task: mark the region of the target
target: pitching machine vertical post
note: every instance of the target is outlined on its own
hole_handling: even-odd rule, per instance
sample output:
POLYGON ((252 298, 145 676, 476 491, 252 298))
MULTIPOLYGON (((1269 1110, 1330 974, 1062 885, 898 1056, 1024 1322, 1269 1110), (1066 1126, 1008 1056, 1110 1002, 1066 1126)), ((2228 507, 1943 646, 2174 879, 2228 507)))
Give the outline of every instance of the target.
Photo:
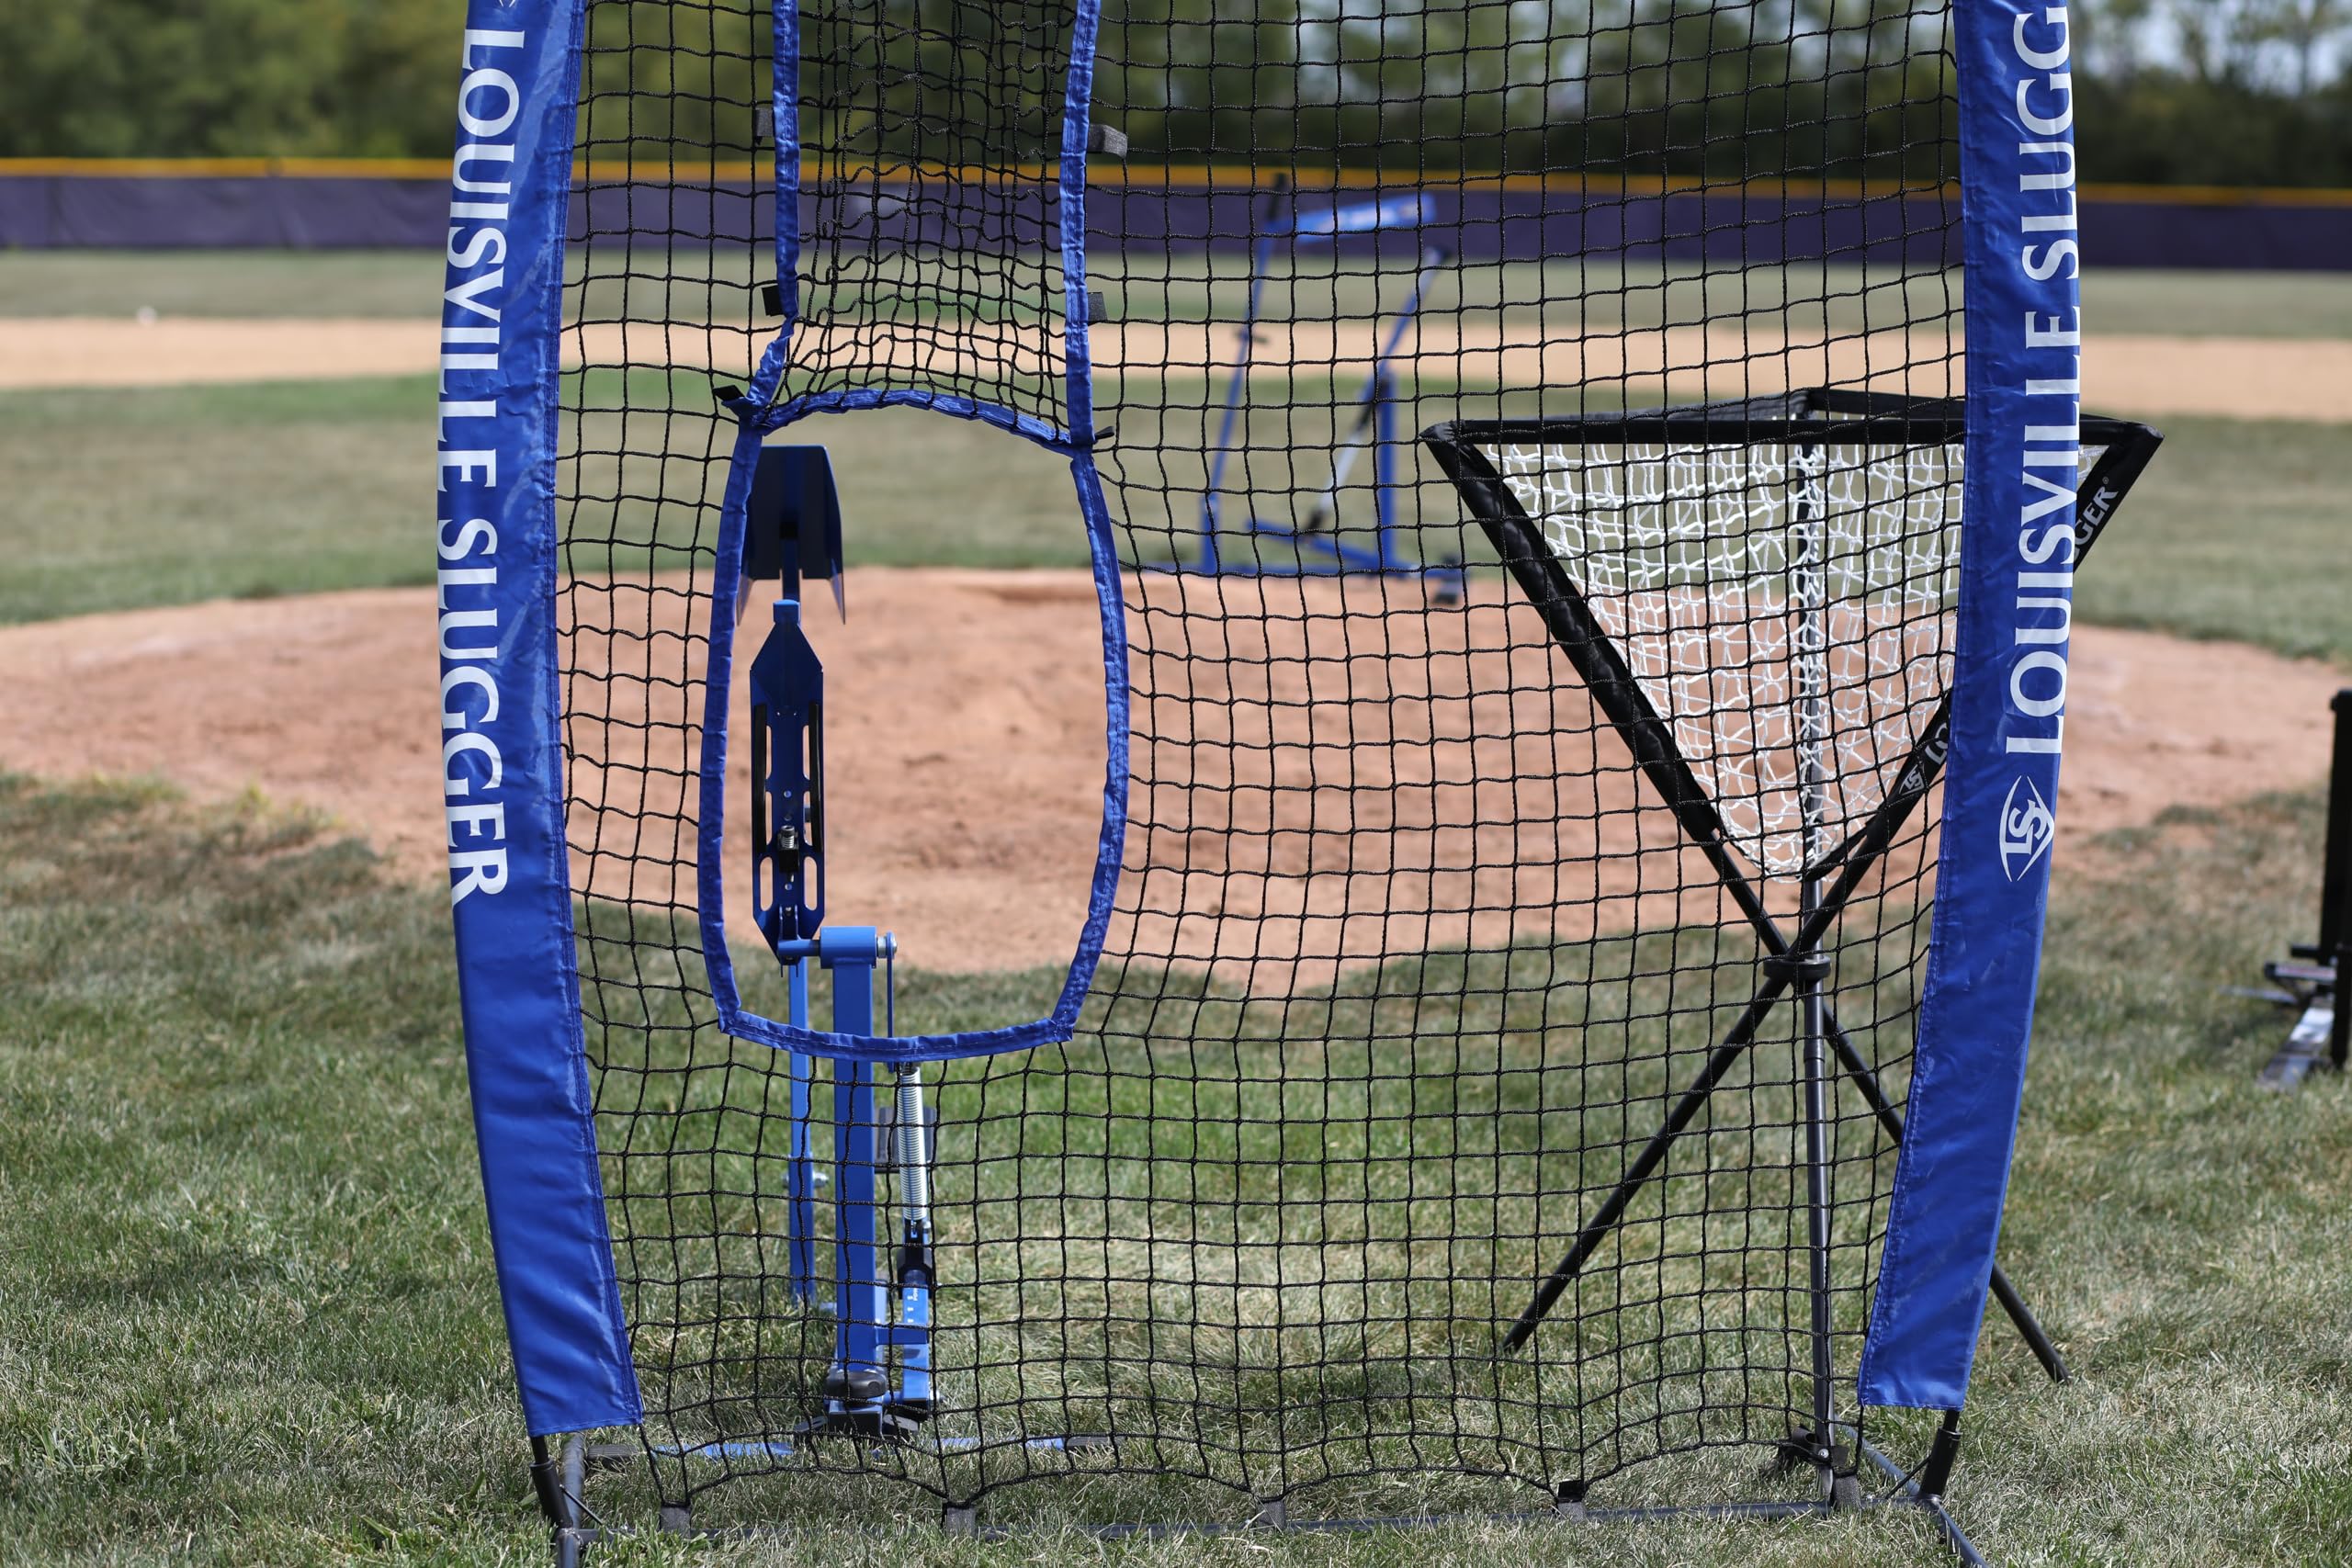
MULTIPOLYGON (((779 588, 769 635, 750 666, 752 764, 752 901, 755 922, 786 974, 791 1024, 811 1029, 810 965, 831 974, 832 1033, 868 1039, 895 1025, 888 984, 895 939, 870 927, 827 926, 823 759, 824 668, 802 625, 803 580, 829 580, 842 604, 840 511, 829 463, 821 448, 777 446, 763 451, 746 512, 744 584, 774 579, 779 588), (876 969, 881 968, 882 1031, 877 1031, 876 969)), ((895 1068, 890 1102, 913 1122, 913 1136, 901 1125, 895 1148, 885 1149, 878 1067, 865 1060, 831 1058, 831 1172, 820 1170, 815 1132, 819 1064, 808 1054, 792 1053, 786 1188, 790 1289, 796 1298, 814 1305, 820 1235, 817 1188, 829 1184, 836 1348, 824 1383, 825 1408, 799 1435, 910 1438, 933 1407, 929 1349, 931 1284, 928 1162, 919 1066, 895 1068), (884 1235, 885 1168, 895 1170, 896 1253, 884 1235)))

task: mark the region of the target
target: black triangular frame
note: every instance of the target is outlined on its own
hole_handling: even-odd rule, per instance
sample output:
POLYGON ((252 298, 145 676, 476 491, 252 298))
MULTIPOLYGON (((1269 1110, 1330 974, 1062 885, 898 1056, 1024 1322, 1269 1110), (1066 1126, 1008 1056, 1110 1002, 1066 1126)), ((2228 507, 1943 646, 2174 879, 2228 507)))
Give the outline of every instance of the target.
MULTIPOLYGON (((1784 443, 1812 435, 1906 445, 1964 440, 1964 401, 1843 389, 1807 389, 1777 396, 1594 415, 1446 422, 1421 436, 1655 789, 1747 919, 1765 950, 1758 987, 1747 1008, 1504 1337, 1504 1353, 1519 1349, 1625 1213, 1724 1077, 1750 1046, 1771 1007, 1791 989, 1806 1015, 1808 1163, 1814 1209, 1826 1212, 1822 1138, 1828 1086, 1821 1051, 1826 1045, 1890 1140, 1901 1142, 1903 1117, 1831 1010, 1821 984, 1829 971, 1820 941, 1939 774, 1948 750, 1951 693, 1944 694, 1879 805, 1832 852, 1806 862, 1800 920, 1785 933, 1738 858, 1723 818, 1612 640, 1483 448, 1500 444, 1784 443)), ((2155 429, 2125 420, 2083 416, 2079 440, 2099 454, 2077 483, 2076 563, 2097 541, 2163 439, 2155 429)), ((1815 1427, 1803 1444, 1833 1499, 1841 1481, 1829 1433, 1826 1240, 1816 1226, 1813 1252, 1815 1427)), ((1996 1263, 1991 1290, 2053 1382, 2069 1375, 2053 1344, 1996 1263)), ((1953 1452, 1959 1412, 1950 1410, 1921 1481, 1922 1495, 1939 1495, 1953 1452)))

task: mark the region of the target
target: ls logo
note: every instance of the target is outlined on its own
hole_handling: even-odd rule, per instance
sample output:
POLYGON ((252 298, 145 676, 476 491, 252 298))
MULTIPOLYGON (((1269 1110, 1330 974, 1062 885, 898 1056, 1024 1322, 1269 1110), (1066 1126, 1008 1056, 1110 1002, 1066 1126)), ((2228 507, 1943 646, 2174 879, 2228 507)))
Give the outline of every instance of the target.
POLYGON ((2013 882, 2034 865, 2047 852, 2054 837, 2054 815, 2029 778, 2021 774, 2013 784, 2001 811, 2000 852, 2006 874, 2013 882))

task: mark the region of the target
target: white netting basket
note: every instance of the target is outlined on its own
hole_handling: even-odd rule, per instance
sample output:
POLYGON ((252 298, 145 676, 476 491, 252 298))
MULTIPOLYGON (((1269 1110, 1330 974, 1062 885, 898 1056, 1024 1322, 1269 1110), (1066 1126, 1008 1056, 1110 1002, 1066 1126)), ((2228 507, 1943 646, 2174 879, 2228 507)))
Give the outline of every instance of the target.
POLYGON ((1796 874, 1817 863, 1871 816, 1932 717, 1951 678, 1963 458, 1958 440, 1611 441, 1596 437, 1570 443, 1501 444, 1488 457, 1634 679, 1741 852, 1768 874, 1796 874))

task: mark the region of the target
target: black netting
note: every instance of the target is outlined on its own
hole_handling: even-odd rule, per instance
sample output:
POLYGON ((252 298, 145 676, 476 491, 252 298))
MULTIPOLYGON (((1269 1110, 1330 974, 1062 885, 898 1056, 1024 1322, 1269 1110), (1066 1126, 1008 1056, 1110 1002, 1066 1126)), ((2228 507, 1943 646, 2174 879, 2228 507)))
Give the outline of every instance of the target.
MULTIPOLYGON (((1093 1518, 1242 1517, 1218 1489, 1346 1514, 1523 1502, 1508 1483, 1591 1484, 1653 1458, 1661 1495, 1813 1495, 1815 1474, 1758 1483, 1756 1455, 1815 1422, 1817 1371, 1846 1423, 1911 1048, 1935 859, 1932 736, 1950 672, 1962 348, 1946 9, 1930 2, 1628 8, 1525 1, 1362 8, 1170 4, 1106 13, 1092 104, 1102 139, 1090 196, 1093 430, 1072 431, 1059 166, 1074 4, 817 0, 797 10, 797 261, 773 299, 775 16, 753 1, 601 0, 590 6, 572 234, 563 451, 565 722, 582 987, 608 1205, 661 1499, 772 1517, 864 1476, 899 1478, 959 1504, 1023 1478, 1091 1476, 1001 1503, 1093 1518), (935 1402, 904 1442, 820 1437, 836 1333, 827 1244, 813 1295, 795 1289, 795 1197, 826 1245, 844 1222, 829 1064, 797 1117, 794 1057, 721 1030, 695 915, 695 838, 721 495, 738 421, 713 388, 753 389, 770 412, 905 401, 1029 427, 1089 452, 1103 476, 1125 610, 1130 823, 1103 957, 1070 1043, 927 1066, 935 1402), (1572 1247, 1585 1254, 1515 1353, 1497 1350, 1572 1247), (1713 400, 1717 412, 1678 428, 1628 412, 1713 400), (1642 1152, 1696 1084, 1680 1133, 1645 1172, 1642 1152)), ((904 975, 899 1032, 1014 1023, 1012 991, 988 977, 904 975)), ((782 1015, 776 961, 737 924, 746 1001, 782 1015)), ((897 1237, 907 1172, 883 1172, 876 1231, 897 1237)), ((834 880, 839 917, 876 892, 834 880)), ((935 464, 917 430, 893 461, 935 464)))

